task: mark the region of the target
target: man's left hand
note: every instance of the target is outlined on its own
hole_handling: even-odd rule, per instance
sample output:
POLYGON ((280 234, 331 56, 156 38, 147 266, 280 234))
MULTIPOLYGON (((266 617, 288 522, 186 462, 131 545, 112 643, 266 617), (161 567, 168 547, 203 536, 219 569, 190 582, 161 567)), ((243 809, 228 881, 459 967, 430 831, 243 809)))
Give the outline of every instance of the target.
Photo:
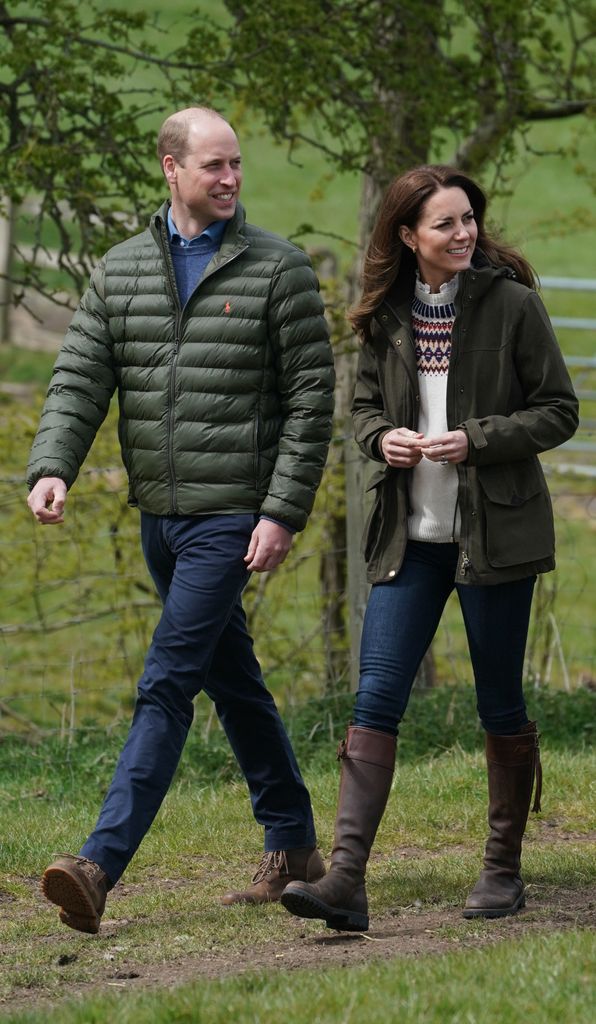
POLYGON ((261 519, 253 531, 245 559, 249 571, 264 572, 273 569, 284 561, 291 547, 293 539, 293 534, 281 525, 265 519, 261 519))

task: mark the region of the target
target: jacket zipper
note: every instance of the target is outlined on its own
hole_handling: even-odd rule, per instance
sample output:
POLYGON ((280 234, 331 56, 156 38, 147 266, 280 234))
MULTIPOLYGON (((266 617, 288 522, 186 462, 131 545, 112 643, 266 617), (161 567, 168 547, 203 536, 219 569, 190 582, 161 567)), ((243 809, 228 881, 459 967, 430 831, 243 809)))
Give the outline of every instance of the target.
MULTIPOLYGON (((175 390, 175 383, 177 363, 180 347, 182 322, 187 302, 184 308, 181 307, 175 280, 175 275, 168 242, 163 225, 161 232, 163 254, 167 272, 166 278, 172 299, 176 308, 174 344, 174 354, 170 368, 168 390, 170 406, 168 418, 168 431, 167 450, 168 464, 170 475, 170 500, 171 514, 177 514, 177 499, 174 457, 175 390)), ((249 247, 247 243, 240 249, 233 253, 217 267, 210 271, 206 276, 209 277, 224 267, 249 247)), ((197 287, 205 280, 205 275, 197 287)))
POLYGON ((451 542, 454 543, 455 541, 456 524, 457 518, 457 514, 459 506, 459 487, 458 489, 458 493, 455 506, 452 524, 451 538, 451 542))
POLYGON ((174 353, 170 368, 168 386, 169 406, 167 436, 167 456, 170 479, 170 514, 175 514, 177 497, 174 469, 173 441, 175 410, 175 379, 180 340, 180 331, 183 312, 180 303, 175 278, 174 270, 165 227, 162 223, 160 234, 162 245, 162 253, 166 269, 166 280, 169 292, 175 308, 174 353))
MULTIPOLYGON (((459 505, 461 509, 461 528, 462 534, 460 537, 460 553, 457 573, 461 577, 466 577, 469 572, 473 572, 473 567, 468 554, 468 541, 469 533, 463 535, 465 520, 465 515, 469 502, 469 494, 467 488, 467 469, 462 464, 459 468, 463 475, 463 499, 460 505, 459 488, 458 486, 458 495, 455 516, 459 505)), ((455 534, 455 520, 454 518, 453 531, 455 534)))
POLYGON ((176 514, 177 510, 176 505, 177 499, 176 484, 174 468, 174 455, 173 448, 175 413, 175 386, 176 370, 180 344, 180 330, 182 318, 182 313, 178 303, 178 309, 176 314, 174 344, 174 354, 170 368, 169 383, 169 401, 170 405, 168 419, 168 463, 170 474, 170 503, 172 514, 176 514))

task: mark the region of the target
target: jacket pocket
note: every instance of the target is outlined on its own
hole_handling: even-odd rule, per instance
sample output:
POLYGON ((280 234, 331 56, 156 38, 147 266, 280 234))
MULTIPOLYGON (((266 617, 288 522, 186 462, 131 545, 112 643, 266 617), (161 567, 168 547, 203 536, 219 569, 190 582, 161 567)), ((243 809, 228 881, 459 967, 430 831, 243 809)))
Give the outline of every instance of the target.
POLYGON ((554 527, 552 509, 549 495, 538 460, 530 459, 508 464, 478 468, 478 478, 481 489, 486 523, 486 549, 489 565, 496 567, 507 567, 541 560, 552 556, 554 552, 554 527))
POLYGON ((367 518, 364 529, 362 547, 363 555, 366 562, 370 562, 378 550, 380 544, 382 529, 385 513, 385 489, 383 485, 386 479, 386 467, 374 473, 366 489, 366 493, 374 492, 372 507, 367 518))

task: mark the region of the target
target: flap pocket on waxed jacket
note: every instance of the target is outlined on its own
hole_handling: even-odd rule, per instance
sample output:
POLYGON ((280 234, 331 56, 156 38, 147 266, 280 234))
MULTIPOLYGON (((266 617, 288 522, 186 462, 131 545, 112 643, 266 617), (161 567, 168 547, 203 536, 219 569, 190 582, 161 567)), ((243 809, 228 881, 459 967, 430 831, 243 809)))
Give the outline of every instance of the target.
POLYGON ((522 505, 537 494, 545 490, 545 484, 540 471, 532 459, 515 463, 499 464, 478 468, 478 479, 484 493, 489 500, 497 504, 508 505, 516 507, 522 505))
POLYGON ((369 482, 364 491, 367 493, 374 489, 384 480, 387 473, 388 467, 386 464, 383 468, 378 470, 373 473, 369 482))
POLYGON ((484 467, 478 470, 478 479, 483 495, 483 503, 486 521, 486 545, 488 562, 495 567, 513 566, 541 560, 552 556, 554 551, 554 530, 551 503, 541 470, 536 460, 530 459, 514 463, 484 467))
POLYGON ((372 504, 365 524, 362 542, 362 550, 365 562, 369 563, 373 557, 379 552, 381 545, 381 538, 383 527, 387 521, 387 488, 382 486, 388 479, 388 465, 374 472, 365 490, 366 494, 372 494, 372 504))

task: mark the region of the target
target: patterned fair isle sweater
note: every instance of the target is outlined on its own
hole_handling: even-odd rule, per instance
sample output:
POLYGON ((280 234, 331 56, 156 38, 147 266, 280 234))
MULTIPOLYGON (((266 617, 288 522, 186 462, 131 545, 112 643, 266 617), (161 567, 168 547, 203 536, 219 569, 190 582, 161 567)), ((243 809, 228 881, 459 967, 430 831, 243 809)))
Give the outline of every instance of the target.
MULTIPOLYGON (((430 287, 417 278, 412 308, 412 322, 417 361, 420 396, 420 409, 418 431, 426 437, 435 437, 447 431, 446 400, 447 379, 451 352, 451 338, 455 315, 454 302, 458 287, 458 274, 452 279, 441 286, 439 293, 431 293, 430 287)), ((454 464, 443 466, 424 458, 413 470, 410 485, 410 504, 412 511, 408 521, 408 536, 415 540, 438 543, 458 540, 460 523, 457 507, 458 475, 454 464)))

